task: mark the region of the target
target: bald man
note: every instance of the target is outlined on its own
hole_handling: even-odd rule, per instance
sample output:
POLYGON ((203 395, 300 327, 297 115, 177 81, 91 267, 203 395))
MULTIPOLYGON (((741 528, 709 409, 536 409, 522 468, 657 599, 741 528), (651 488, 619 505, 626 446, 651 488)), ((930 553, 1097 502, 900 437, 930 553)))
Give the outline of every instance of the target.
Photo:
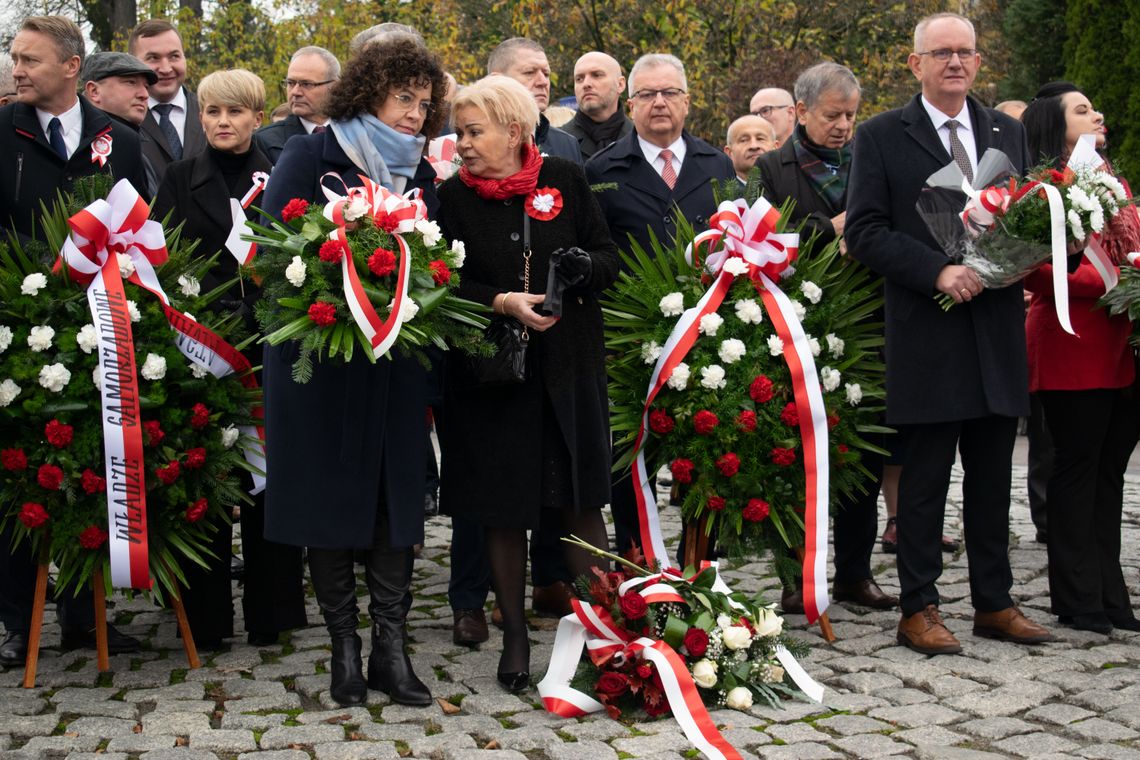
POLYGON ((796 125, 795 102, 791 94, 786 90, 778 88, 764 88, 757 91, 753 96, 750 102, 750 113, 755 116, 759 116, 769 121, 775 129, 779 146, 783 145, 790 137, 796 125))
POLYGON ((574 66, 574 79, 578 110, 573 119, 562 128, 577 139, 584 159, 589 159, 592 155, 633 131, 633 124, 620 107, 620 95, 627 85, 619 62, 607 54, 593 50, 580 57, 574 66))
POLYGON ((756 163, 757 158, 761 155, 775 149, 777 145, 775 128, 770 122, 760 116, 746 115, 735 120, 728 128, 724 151, 732 161, 737 177, 743 182, 747 183, 749 173, 756 163))

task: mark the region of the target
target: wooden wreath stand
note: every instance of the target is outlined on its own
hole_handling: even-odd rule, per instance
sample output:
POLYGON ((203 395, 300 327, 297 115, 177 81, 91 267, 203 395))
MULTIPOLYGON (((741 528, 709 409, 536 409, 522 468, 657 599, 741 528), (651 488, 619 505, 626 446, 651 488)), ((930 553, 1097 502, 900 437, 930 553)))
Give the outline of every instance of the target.
MULTIPOLYGON (((34 688, 46 600, 49 563, 47 552, 48 541, 45 535, 36 577, 32 615, 28 636, 23 687, 27 689, 34 688)), ((92 575, 92 586, 98 671, 102 673, 110 670, 105 596, 104 591, 104 578, 101 564, 97 564, 92 575)), ((200 662, 179 590, 176 586, 171 598, 190 669, 199 669, 200 662)))
MULTIPOLYGON (((709 537, 707 533, 708 514, 704 513, 696 522, 688 522, 686 526, 684 552, 684 565, 697 567, 701 561, 708 559, 709 549, 709 537)), ((826 641, 830 643, 837 640, 826 611, 818 619, 821 633, 826 641)), ((796 553, 802 564, 805 552, 803 548, 797 548, 796 553)))

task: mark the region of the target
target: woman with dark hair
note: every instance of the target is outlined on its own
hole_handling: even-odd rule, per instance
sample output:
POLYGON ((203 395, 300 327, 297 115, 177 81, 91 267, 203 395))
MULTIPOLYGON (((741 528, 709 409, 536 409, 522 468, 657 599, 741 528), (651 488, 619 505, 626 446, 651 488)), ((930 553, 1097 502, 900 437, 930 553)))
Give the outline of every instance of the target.
MULTIPOLYGON (((1026 323, 1031 390, 1039 396, 1054 448, 1054 469, 1046 489, 1050 593, 1052 609, 1062 624, 1107 635, 1114 627, 1140 631, 1140 624, 1134 615, 1120 564, 1120 539, 1124 472, 1140 432, 1140 406, 1134 393, 1135 363, 1128 339, 1133 327, 1125 315, 1112 316, 1096 304, 1105 286, 1092 264, 1079 253, 1069 257, 1068 280, 1071 319, 1076 336, 1064 331, 1057 320, 1052 287, 1052 266, 1046 263, 1024 281, 1032 296, 1026 323)), ((1031 157, 1063 170, 1081 135, 1094 134, 1098 150, 1106 146, 1104 119, 1074 84, 1058 82, 1044 85, 1022 116, 1031 157)), ((1118 265, 1129 251, 1140 250, 1140 221, 1134 208, 1127 207, 1105 227, 1099 242, 1118 265)), ((1103 171, 1112 171, 1106 161, 1103 171)))
MULTIPOLYGON (((266 348, 264 360, 267 457, 266 536, 272 540, 307 547, 311 579, 331 640, 331 697, 342 706, 363 704, 367 686, 386 692, 396 703, 430 705, 431 693, 414 672, 406 653, 406 619, 415 545, 423 542, 426 383, 424 370, 414 358, 393 354, 372 364, 359 352, 349 364, 319 363, 307 384, 294 383, 290 369, 298 350, 295 343, 266 348), (362 671, 353 551, 365 550, 372 630, 367 680, 362 671)), ((291 138, 280 157, 267 187, 264 208, 276 216, 293 197, 324 204, 324 187, 343 195, 347 188, 362 185, 361 174, 395 192, 419 190, 431 216, 437 209, 433 168, 423 157, 425 142, 441 128, 446 81, 437 57, 412 40, 401 38, 371 43, 351 58, 331 92, 326 111, 331 119, 328 131, 291 138)))

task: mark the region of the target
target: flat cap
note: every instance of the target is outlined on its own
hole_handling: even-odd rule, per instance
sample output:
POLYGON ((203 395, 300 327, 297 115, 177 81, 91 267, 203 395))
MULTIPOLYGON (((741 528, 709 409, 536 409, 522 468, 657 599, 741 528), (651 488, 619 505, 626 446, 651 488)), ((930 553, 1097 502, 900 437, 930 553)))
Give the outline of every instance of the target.
POLYGON ((112 76, 134 76, 141 75, 146 77, 148 84, 154 85, 157 81, 157 76, 152 69, 136 57, 124 52, 97 52, 87 57, 82 69, 81 78, 82 82, 93 81, 99 81, 112 76))

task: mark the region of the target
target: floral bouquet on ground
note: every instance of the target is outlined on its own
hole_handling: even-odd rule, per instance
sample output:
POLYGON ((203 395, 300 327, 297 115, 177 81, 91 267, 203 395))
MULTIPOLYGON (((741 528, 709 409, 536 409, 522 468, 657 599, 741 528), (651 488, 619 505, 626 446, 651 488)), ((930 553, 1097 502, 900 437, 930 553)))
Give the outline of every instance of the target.
POLYGON ((465 254, 462 240, 448 246, 435 222, 427 220, 425 204, 415 195, 399 196, 363 177, 365 186, 349 189, 347 197, 329 193, 329 203, 321 205, 294 198, 279 212, 283 222, 273 222, 271 226, 249 225, 256 233, 242 237, 261 246, 252 267, 264 290, 255 312, 270 345, 297 340, 301 348, 293 369, 294 380, 303 384, 311 378, 313 357, 350 360, 358 346, 372 362, 396 345, 415 354, 420 347, 456 348, 470 354, 487 355, 481 330, 487 326, 486 307, 455 295, 465 254))
POLYGON ((98 566, 108 587, 152 588, 158 597, 185 582, 181 568, 187 561, 203 564, 217 520, 228 520, 229 507, 247 500, 238 477, 245 471, 253 471, 257 441, 254 414, 261 396, 238 350, 225 341, 239 338, 241 321, 210 312, 209 304, 219 292, 202 294, 199 280, 213 260, 190 260, 191 249, 181 246, 176 233, 166 238, 157 222, 146 222, 147 206, 125 182, 102 201, 106 189, 77 188, 100 199, 83 209, 81 201, 59 205, 42 219, 48 242, 0 248, 0 516, 59 569, 59 586, 86 587, 98 566), (54 272, 48 264, 62 248, 66 257, 54 272))

